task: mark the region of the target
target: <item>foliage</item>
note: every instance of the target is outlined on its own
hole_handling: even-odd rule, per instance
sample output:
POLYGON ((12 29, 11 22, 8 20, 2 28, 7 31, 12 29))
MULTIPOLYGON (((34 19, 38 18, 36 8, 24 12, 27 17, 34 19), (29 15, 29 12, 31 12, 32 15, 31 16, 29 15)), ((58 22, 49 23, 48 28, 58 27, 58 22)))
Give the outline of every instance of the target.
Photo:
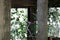
MULTIPOLYGON (((27 40, 27 38, 27 37, 32 36, 30 37, 36 36, 36 35, 38 32, 39 31, 35 29, 38 29, 38 21, 36 19, 36 15, 35 12, 36 14, 35 9, 31 10, 33 11, 32 15, 29 16, 31 17, 30 20, 32 21, 34 22, 32 22, 28 21, 28 16, 27 12, 28 14, 28 9, 26 8, 16 8, 18 9, 14 8, 11 8, 10 17, 11 15, 11 31, 10 29, 11 33, 11 40, 27 40), (29 32, 29 33, 28 34, 28 32, 29 32)), ((30 40, 30 38, 28 38, 28 40, 30 40)), ((32 38, 32 40, 33 40, 33 39, 32 38)))
POLYGON ((16 8, 18 9, 14 8, 11 8, 10 17, 11 15, 11 31, 10 29, 11 33, 11 39, 14 40, 19 40, 17 39, 22 40, 24 40, 22 39, 27 40, 25 39, 27 36, 27 29, 26 31, 27 27, 26 28, 27 24, 26 21, 27 23, 27 16, 28 18, 27 13, 27 8, 16 8))
POLYGON ((58 36, 60 36, 59 33, 59 29, 60 25, 59 27, 60 23, 60 8, 58 8, 52 7, 54 8, 49 8, 48 17, 48 23, 47 21, 48 25, 48 36, 60 37, 58 36))

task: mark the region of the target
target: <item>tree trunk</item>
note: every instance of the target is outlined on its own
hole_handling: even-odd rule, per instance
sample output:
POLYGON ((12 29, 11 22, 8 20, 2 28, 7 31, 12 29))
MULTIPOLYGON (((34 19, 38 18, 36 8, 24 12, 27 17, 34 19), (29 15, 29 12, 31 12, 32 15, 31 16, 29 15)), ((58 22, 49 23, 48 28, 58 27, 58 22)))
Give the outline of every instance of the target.
POLYGON ((37 0, 37 14, 38 24, 39 28, 38 29, 37 40, 47 40, 48 38, 47 32, 48 32, 47 22, 47 18, 48 8, 48 0, 37 0))
POLYGON ((9 16, 10 12, 9 9, 10 11, 10 0, 0 0, 0 40, 10 40, 10 20, 9 16))

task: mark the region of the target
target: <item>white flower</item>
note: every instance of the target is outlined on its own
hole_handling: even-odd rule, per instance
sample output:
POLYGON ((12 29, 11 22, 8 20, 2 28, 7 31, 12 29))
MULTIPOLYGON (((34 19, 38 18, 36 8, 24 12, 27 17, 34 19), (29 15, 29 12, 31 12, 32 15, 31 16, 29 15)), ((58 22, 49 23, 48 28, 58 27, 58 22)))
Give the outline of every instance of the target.
POLYGON ((49 11, 50 12, 56 11, 56 9, 54 8, 50 8, 49 11))
POLYGON ((60 16, 57 17, 60 19, 60 16))
POLYGON ((49 22, 46 23, 49 24, 49 22))
POLYGON ((18 32, 19 32, 23 30, 19 29, 18 32))
POLYGON ((19 16, 16 14, 14 14, 13 17, 17 18, 19 16))
POLYGON ((26 32, 25 34, 24 32, 25 36, 26 38, 27 36, 26 32))
POLYGON ((15 27, 18 28, 21 26, 18 24, 16 24, 15 27))
POLYGON ((54 21, 53 23, 54 27, 56 23, 54 21))
POLYGON ((22 22, 25 20, 21 17, 20 19, 19 17, 19 21, 22 22))
POLYGON ((10 30, 14 29, 15 30, 16 29, 14 25, 12 25, 10 30))
POLYGON ((13 13, 17 11, 16 10, 15 8, 11 8, 11 12, 13 13))
POLYGON ((52 20, 53 19, 49 18, 50 22, 52 22, 52 20))
POLYGON ((27 15, 28 11, 28 9, 26 8, 19 8, 17 9, 19 14, 21 14, 21 12, 19 12, 23 10, 25 12, 23 13, 22 14, 27 15))

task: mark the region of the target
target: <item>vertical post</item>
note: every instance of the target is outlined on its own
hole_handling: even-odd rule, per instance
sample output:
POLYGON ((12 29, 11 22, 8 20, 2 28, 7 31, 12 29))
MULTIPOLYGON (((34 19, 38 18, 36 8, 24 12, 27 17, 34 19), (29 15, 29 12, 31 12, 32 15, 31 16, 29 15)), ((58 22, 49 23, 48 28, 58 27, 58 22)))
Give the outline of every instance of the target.
POLYGON ((3 30, 4 22, 4 18, 3 20, 4 14, 4 0, 0 0, 0 40, 2 40, 4 35, 4 28, 3 30))
POLYGON ((11 4, 11 0, 4 0, 4 8, 5 6, 4 11, 4 20, 5 22, 3 30, 4 28, 4 36, 2 40, 10 40, 10 12, 11 4))
POLYGON ((47 19, 48 7, 48 0, 37 0, 37 14, 38 24, 39 28, 38 29, 37 40, 48 40, 48 35, 47 37, 48 33, 48 29, 47 24, 47 19))
POLYGON ((0 0, 0 40, 10 40, 10 17, 9 19, 10 15, 9 16, 10 12, 10 10, 9 12, 11 5, 10 4, 10 0, 0 0))

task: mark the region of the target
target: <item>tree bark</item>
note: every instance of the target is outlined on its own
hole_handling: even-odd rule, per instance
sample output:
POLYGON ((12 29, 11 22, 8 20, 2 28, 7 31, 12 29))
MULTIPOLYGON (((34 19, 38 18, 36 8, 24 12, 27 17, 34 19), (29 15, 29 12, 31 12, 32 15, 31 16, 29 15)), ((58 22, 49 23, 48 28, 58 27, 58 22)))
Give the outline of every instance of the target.
POLYGON ((9 12, 11 5, 10 4, 10 0, 0 0, 0 40, 10 40, 10 17, 9 19, 10 10, 9 12))
POLYGON ((37 14, 38 24, 39 28, 38 29, 37 40, 47 40, 48 38, 48 34, 47 36, 48 30, 47 23, 47 19, 48 7, 48 0, 37 0, 37 14))
POLYGON ((4 36, 4 28, 3 30, 4 26, 4 21, 5 23, 4 18, 4 7, 5 9, 4 4, 4 0, 0 0, 0 40, 2 40, 4 36))

